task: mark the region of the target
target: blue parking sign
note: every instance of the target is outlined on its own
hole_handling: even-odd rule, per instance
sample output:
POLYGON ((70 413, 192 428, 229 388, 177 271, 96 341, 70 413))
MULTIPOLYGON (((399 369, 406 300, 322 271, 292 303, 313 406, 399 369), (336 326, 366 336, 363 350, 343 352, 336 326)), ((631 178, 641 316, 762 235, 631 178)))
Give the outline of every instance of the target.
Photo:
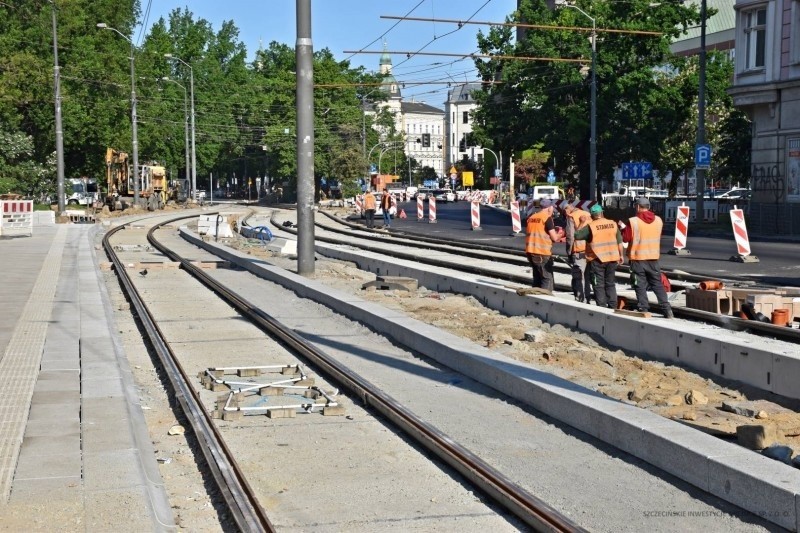
POLYGON ((712 154, 712 148, 710 144, 697 144, 695 150, 695 164, 697 169, 710 169, 711 160, 712 154))
POLYGON ((553 184, 551 183, 555 183, 556 179, 554 172, 551 169, 548 173, 547 178, 547 182, 553 184))

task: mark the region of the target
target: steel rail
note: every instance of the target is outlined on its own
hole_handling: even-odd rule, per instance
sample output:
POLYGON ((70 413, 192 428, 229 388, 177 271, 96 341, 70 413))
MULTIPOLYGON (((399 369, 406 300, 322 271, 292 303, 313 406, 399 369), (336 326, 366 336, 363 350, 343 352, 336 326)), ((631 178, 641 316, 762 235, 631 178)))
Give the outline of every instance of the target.
MULTIPOLYGON (((150 241, 153 246, 172 260, 180 263, 182 268, 194 276, 202 283, 267 333, 280 340, 323 372, 387 418, 426 448, 461 474, 498 503, 537 531, 562 531, 577 532, 585 530, 535 496, 527 492, 480 458, 422 419, 365 379, 269 315, 209 276, 206 272, 167 248, 153 237, 150 241)), ((163 224, 171 223, 181 219, 175 219, 163 224)))
MULTIPOLYGON (((125 267, 114 250, 110 242, 111 237, 126 226, 120 226, 108 232, 103 239, 103 246, 112 263, 125 292, 135 311, 139 322, 145 330, 150 344, 156 352, 165 370, 175 395, 195 435, 222 496, 234 520, 241 531, 259 531, 274 532, 275 530, 246 480, 232 453, 225 444, 213 421, 208 413, 203 407, 198 394, 190 384, 190 379, 165 340, 164 336, 127 273, 125 267)), ((187 217, 182 217, 164 222, 153 227, 148 234, 149 240, 157 228, 187 217)))

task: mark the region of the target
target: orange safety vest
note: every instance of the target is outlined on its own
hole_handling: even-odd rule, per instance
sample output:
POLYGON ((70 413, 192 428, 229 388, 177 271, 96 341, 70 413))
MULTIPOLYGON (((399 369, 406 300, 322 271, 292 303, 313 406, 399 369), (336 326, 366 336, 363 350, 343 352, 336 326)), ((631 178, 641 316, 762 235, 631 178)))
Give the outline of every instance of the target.
POLYGON ((376 199, 373 193, 366 193, 364 196, 364 210, 376 210, 376 199))
MULTIPOLYGON (((567 215, 573 220, 573 226, 575 231, 583 228, 589 223, 588 220, 581 225, 580 218, 585 215, 587 218, 591 215, 585 211, 580 209, 575 209, 567 215)), ((568 250, 568 253, 573 254, 582 253, 586 251, 586 240, 573 240, 572 246, 571 250, 568 250)))
POLYGON ((587 260, 593 260, 597 259, 602 263, 616 262, 620 259, 619 250, 619 246, 617 240, 618 227, 615 221, 601 218, 589 222, 592 238, 588 245, 586 253, 587 260))
POLYGON ((632 239, 628 248, 628 254, 631 260, 657 260, 660 256, 660 241, 663 223, 660 217, 656 216, 654 220, 651 224, 644 223, 639 217, 634 217, 629 220, 632 232, 632 239))
POLYGON ((527 221, 526 226, 526 253, 547 256, 552 256, 552 241, 549 234, 545 229, 545 223, 551 216, 547 213, 541 211, 530 216, 527 221))

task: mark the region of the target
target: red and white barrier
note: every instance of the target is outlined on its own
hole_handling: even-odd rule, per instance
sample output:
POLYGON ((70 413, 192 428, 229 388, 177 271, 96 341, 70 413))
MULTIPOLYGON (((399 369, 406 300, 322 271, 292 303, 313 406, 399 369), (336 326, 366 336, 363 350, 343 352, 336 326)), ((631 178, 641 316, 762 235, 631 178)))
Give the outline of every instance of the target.
POLYGON ((732 256, 729 260, 739 262, 760 262, 756 256, 751 255, 751 251, 744 217, 744 213, 742 209, 738 209, 735 204, 730 211, 730 216, 737 249, 737 256, 732 256))
POLYGON ((363 197, 359 195, 355 195, 355 204, 356 210, 360 213, 364 212, 363 211, 363 197))
POLYGON ((419 195, 417 195, 417 216, 418 222, 424 219, 424 202, 423 198, 419 195))
POLYGON ((512 220, 512 230, 515 235, 521 232, 521 222, 519 208, 519 201, 514 201, 510 203, 511 216, 512 220))
POLYGON ((471 204, 471 223, 473 231, 481 230, 480 223, 480 203, 474 200, 471 204))
POLYGON ((2 200, 0 203, 0 235, 4 236, 23 235, 32 236, 33 218, 33 200, 2 200))
POLYGON ((429 194, 429 223, 437 223, 436 216, 436 198, 429 194))
POLYGON ((677 206, 677 211, 675 231, 674 242, 674 249, 668 253, 672 255, 691 255, 688 249, 686 249, 688 233, 688 228, 690 217, 690 207, 685 205, 677 206))

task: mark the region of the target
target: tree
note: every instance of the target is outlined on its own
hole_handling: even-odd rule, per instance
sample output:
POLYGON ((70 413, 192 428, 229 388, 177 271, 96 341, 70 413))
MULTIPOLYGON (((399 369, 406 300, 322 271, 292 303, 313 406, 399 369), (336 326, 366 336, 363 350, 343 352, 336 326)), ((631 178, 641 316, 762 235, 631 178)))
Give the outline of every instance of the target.
MULTIPOLYGON (((476 65, 487 85, 476 98, 482 106, 476 114, 476 132, 483 138, 489 138, 503 146, 504 151, 517 151, 541 142, 564 167, 577 164, 581 171, 581 193, 585 198, 588 192, 589 136, 591 110, 589 60, 592 51, 587 31, 547 29, 526 29, 524 38, 511 46, 511 33, 505 28, 492 28, 487 36, 478 36, 482 53, 566 59, 584 59, 582 63, 555 61, 513 61, 499 60, 477 61, 476 65)), ((619 163, 634 158, 652 158, 666 132, 651 120, 651 113, 663 103, 657 72, 669 56, 669 42, 683 29, 700 21, 697 6, 666 2, 653 6, 644 0, 621 3, 608 0, 595 0, 576 3, 596 20, 599 36, 597 46, 597 171, 600 179, 608 178, 619 163), (640 35, 602 32, 604 28, 657 31, 660 35, 640 35)), ((592 23, 575 9, 551 10, 544 0, 522 0, 514 19, 533 24, 587 28, 592 23)))

